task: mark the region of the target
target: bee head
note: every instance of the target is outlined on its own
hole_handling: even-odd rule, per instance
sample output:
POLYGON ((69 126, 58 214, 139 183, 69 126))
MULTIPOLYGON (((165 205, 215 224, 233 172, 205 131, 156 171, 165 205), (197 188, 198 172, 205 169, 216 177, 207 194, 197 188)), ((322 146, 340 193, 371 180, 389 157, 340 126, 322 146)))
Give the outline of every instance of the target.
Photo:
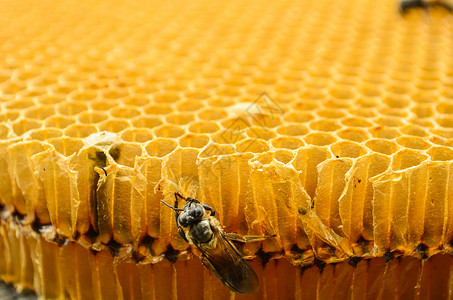
POLYGON ((186 227, 191 225, 201 220, 204 214, 204 212, 203 208, 200 204, 192 203, 194 202, 189 202, 185 207, 183 212, 179 215, 179 222, 182 227, 186 227))

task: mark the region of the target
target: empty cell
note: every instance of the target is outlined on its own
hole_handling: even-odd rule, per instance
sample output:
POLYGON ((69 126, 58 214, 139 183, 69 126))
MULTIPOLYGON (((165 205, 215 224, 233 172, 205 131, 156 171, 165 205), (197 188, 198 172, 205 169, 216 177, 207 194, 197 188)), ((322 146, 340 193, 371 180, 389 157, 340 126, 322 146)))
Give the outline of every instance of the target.
POLYGON ((259 127, 253 126, 245 130, 245 133, 248 137, 253 138, 265 140, 268 140, 275 137, 276 135, 276 133, 270 129, 265 128, 263 127, 259 127))
POLYGON ((366 147, 375 152, 381 153, 386 155, 390 155, 394 153, 400 149, 400 146, 394 141, 382 139, 369 139, 365 144, 366 147))
POLYGON ((86 111, 79 114, 77 116, 78 121, 83 124, 93 124, 98 123, 104 121, 108 119, 108 115, 106 113, 98 112, 90 112, 86 111))
POLYGON ((250 152, 253 153, 261 153, 265 152, 269 150, 269 146, 268 143, 262 140, 256 139, 245 138, 235 144, 236 151, 240 153, 250 152))
MULTIPOLYGON (((131 126, 129 122, 125 120, 117 119, 109 119, 102 122, 98 125, 100 131, 108 131, 112 132, 117 133, 131 126)), ((135 127, 139 127, 141 126, 137 126, 135 127)))
POLYGON ((330 148, 332 152, 335 156, 342 157, 347 157, 354 158, 359 157, 367 153, 368 152, 367 148, 361 145, 351 141, 338 141, 330 146, 330 148))
POLYGON ((429 156, 419 151, 418 151, 411 149, 403 149, 399 151, 392 155, 392 169, 396 171, 397 170, 402 170, 416 166, 418 166, 423 162, 429 159, 429 156))
POLYGON ((335 131, 341 128, 341 125, 335 120, 326 119, 322 119, 320 120, 316 120, 309 123, 309 127, 313 130, 320 131, 327 131, 325 132, 335 131))
POLYGON ((437 117, 436 120, 437 124, 438 124, 443 127, 450 128, 452 128, 453 126, 453 116, 439 116, 441 117, 437 117))
POLYGON ((436 101, 437 98, 438 100, 438 95, 436 91, 423 91, 419 90, 410 95, 412 99, 412 100, 418 103, 430 103, 436 101))
POLYGON ((182 147, 187 147, 202 148, 208 144, 210 140, 210 139, 207 135, 203 134, 186 133, 186 134, 179 138, 179 145, 182 147))
POLYGON ((68 102, 63 102, 57 105, 57 110, 60 114, 70 116, 72 116, 88 110, 88 106, 86 104, 78 102, 72 102, 66 101, 68 102))
POLYGON ((125 97, 129 95, 129 92, 125 89, 116 88, 114 89, 103 89, 99 90, 99 97, 102 98, 108 99, 115 100, 125 97))
POLYGON ((283 119, 288 122, 291 122, 304 123, 308 122, 314 118, 313 114, 309 112, 289 112, 283 116, 283 119))
POLYGON ((404 123, 402 119, 398 117, 390 117, 384 116, 386 117, 383 117, 375 119, 375 123, 378 125, 380 125, 388 127, 400 127, 404 125, 404 123))
POLYGON ((176 138, 183 135, 185 132, 185 130, 177 126, 173 125, 166 125, 164 124, 154 128, 154 132, 155 136, 160 137, 176 138))
POLYGON ((60 137, 64 134, 63 133, 61 130, 53 128, 48 128, 42 129, 44 128, 40 128, 38 129, 34 129, 29 132, 31 138, 35 140, 39 140, 43 141, 51 138, 60 137))
POLYGON ((132 107, 115 107, 109 110, 110 115, 114 117, 121 118, 130 119, 138 116, 141 114, 140 110, 137 109, 132 107))
POLYGON ((410 103, 410 101, 406 95, 393 95, 389 94, 391 95, 386 96, 383 101, 388 107, 393 108, 406 108, 410 103))
POLYGON ((141 107, 146 105, 151 102, 150 101, 147 94, 135 94, 134 95, 128 96, 124 98, 121 99, 122 104, 125 105, 129 105, 139 107, 141 107))
POLYGON ((414 149, 425 150, 432 146, 431 145, 431 144, 423 139, 424 138, 416 137, 407 137, 403 136, 405 137, 399 137, 396 139, 397 143, 403 147, 414 149))
POLYGON ((315 132, 307 134, 304 138, 304 141, 308 144, 319 146, 324 146, 329 145, 335 142, 336 141, 336 137, 332 134, 320 132, 315 132))
MULTIPOLYGON (((317 111, 316 114, 320 117, 332 119, 336 119, 344 117, 346 114, 344 110, 338 109, 326 108, 328 109, 322 109, 317 111)), ((289 119, 288 121, 290 121, 289 119)))
POLYGON ((143 128, 138 129, 134 128, 128 128, 121 132, 120 138, 125 141, 132 142, 144 143, 154 138, 151 130, 143 128))
POLYGON ((194 119, 195 118, 193 113, 174 113, 167 115, 165 118, 167 122, 172 124, 179 125, 183 125, 191 123, 194 119))
POLYGON ((365 141, 370 138, 370 133, 367 131, 361 128, 345 128, 347 129, 342 129, 338 131, 337 132, 337 136, 343 139, 357 142, 361 142, 365 141))
POLYGON ((292 105, 292 109, 303 111, 312 111, 317 109, 321 107, 321 101, 317 100, 301 100, 296 102, 292 105))
POLYGON ((92 134, 98 132, 97 128, 95 126, 86 124, 73 124, 71 125, 70 125, 64 129, 64 135, 70 137, 79 138, 83 138, 87 137, 92 134))
POLYGON ((178 144, 175 140, 167 138, 156 138, 151 140, 150 140, 145 147, 146 152, 147 151, 148 155, 155 157, 162 157, 170 153, 177 148, 178 144))
POLYGON ((295 155, 293 151, 281 149, 278 149, 273 153, 274 159, 285 164, 289 163, 290 162, 294 159, 295 155))
POLYGON ((399 129, 401 133, 412 136, 425 137, 428 135, 427 131, 422 127, 417 125, 413 125, 409 124, 410 125, 403 126, 403 127, 399 129))
POLYGON ((382 88, 379 86, 381 85, 363 83, 359 88, 359 90, 360 94, 369 97, 376 97, 381 95, 382 93, 382 88))
POLYGON ((153 115, 164 115, 169 113, 173 111, 173 109, 170 105, 157 103, 158 104, 151 104, 147 105, 144 107, 144 111, 146 114, 153 115))
POLYGON ((44 123, 44 126, 49 127, 61 128, 62 129, 67 127, 76 122, 75 118, 73 118, 65 116, 58 115, 54 115, 46 119, 44 123))
POLYGON ((363 118, 359 117, 351 117, 341 120, 341 123, 346 126, 355 127, 370 127, 374 124, 369 121, 363 118))
POLYGON ((216 108, 205 108, 197 112, 198 117, 202 120, 211 121, 217 121, 225 118, 229 115, 227 113, 224 109, 216 108))
POLYGON ((118 103, 111 101, 96 100, 94 101, 90 101, 89 104, 92 110, 99 111, 107 111, 113 107, 119 106, 118 105, 118 103))
POLYGON ((430 128, 429 130, 431 133, 447 139, 453 138, 453 128, 430 128))
POLYGON ((12 100, 7 102, 4 107, 8 109, 24 109, 26 108, 35 106, 35 101, 31 99, 24 99, 20 100, 12 100))
POLYGON ((24 118, 20 118, 12 122, 12 127, 15 134, 19 136, 33 129, 38 128, 42 126, 41 122, 36 120, 24 118))
POLYGON ((134 117, 131 121, 131 124, 135 127, 139 128, 143 127, 144 128, 153 128, 158 126, 162 124, 163 122, 159 116, 139 116, 135 118, 134 117))
POLYGON ((441 114, 453 114, 453 103, 449 102, 442 102, 436 105, 436 111, 441 114))
POLYGON ((176 109, 179 111, 183 112, 187 112, 198 111, 199 110, 206 105, 203 101, 183 100, 185 101, 181 101, 176 104, 176 109))
POLYGON ((221 128, 220 127, 217 123, 209 121, 195 121, 190 124, 188 129, 190 132, 197 133, 213 133, 219 130, 221 128))
POLYGON ((431 160, 436 161, 448 161, 453 160, 453 151, 450 147, 434 146, 427 151, 427 154, 431 156, 431 160))
POLYGON ((368 130, 371 134, 373 137, 387 139, 393 139, 401 135, 401 134, 397 129, 383 126, 377 126, 369 129, 368 130))
POLYGON ((306 134, 310 131, 309 130, 305 125, 299 124, 292 124, 288 125, 284 125, 277 127, 276 132, 281 135, 294 136, 301 136, 306 134))
POLYGON ((276 148, 282 148, 286 149, 295 150, 300 148, 305 145, 304 141, 300 138, 292 137, 278 137, 271 140, 272 146, 276 148))
POLYGON ((69 94, 68 97, 69 100, 73 100, 74 102, 81 101, 91 101, 97 98, 98 97, 98 93, 97 90, 85 89, 84 90, 78 91, 74 91, 69 94))
POLYGON ((63 137, 57 137, 55 138, 51 138, 47 140, 47 142, 53 145, 56 151, 66 156, 69 156, 73 154, 73 153, 77 153, 84 145, 83 141, 77 138, 63 137))
POLYGON ((51 105, 47 105, 45 106, 33 107, 27 108, 24 112, 25 117, 32 119, 40 120, 44 120, 53 115, 55 115, 55 106, 51 105))

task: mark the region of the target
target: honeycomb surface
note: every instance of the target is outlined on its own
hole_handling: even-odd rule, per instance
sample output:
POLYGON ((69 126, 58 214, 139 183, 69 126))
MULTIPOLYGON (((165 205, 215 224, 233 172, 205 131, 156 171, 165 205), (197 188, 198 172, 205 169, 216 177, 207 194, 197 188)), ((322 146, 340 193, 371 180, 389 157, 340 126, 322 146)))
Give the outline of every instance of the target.
MULTIPOLYGON (((243 245, 240 250, 259 268, 259 261, 267 267, 275 260, 275 268, 292 268, 337 263, 345 268, 357 260, 380 262, 399 256, 423 269, 424 263, 449 265, 453 241, 453 75, 453 17, 446 9, 412 10, 404 16, 398 15, 398 3, 391 0, 247 1, 210 2, 205 0, 125 3, 121 1, 1 1, 0 20, 0 200, 3 240, 13 233, 28 242, 18 243, 25 259, 34 260, 22 270, 28 279, 11 276, 12 269, 2 269, 0 279, 35 289, 43 298, 84 298, 64 285, 63 272, 46 272, 27 248, 36 248, 37 254, 64 257, 66 248, 92 258, 91 253, 103 253, 108 259, 95 263, 115 270, 116 282, 129 279, 131 289, 143 274, 121 279, 122 271, 151 265, 181 277, 192 262, 190 249, 177 232, 172 211, 160 203, 162 199, 172 204, 175 190, 213 206, 227 233, 277 236, 267 241, 243 245), (59 291, 49 291, 44 285, 59 277, 59 291)), ((103 300, 111 289, 91 288, 103 300)), ((133 298, 119 287, 117 297, 133 298)), ((93 277, 93 284, 103 285, 101 276, 93 277)), ((261 293, 284 293, 277 287, 261 293)), ((323 289, 323 274, 314 283, 323 289)), ((67 261, 48 258, 54 266, 67 261)), ((396 263, 384 266, 402 272, 396 263)), ((197 270, 215 282, 199 265, 197 270)), ((291 286, 299 294, 304 285, 291 286)), ((10 251, 5 241, 2 253, 10 251)), ((236 297, 224 289, 225 297, 236 297)), ((156 290, 153 298, 165 295, 156 290)), ((3 263, 12 260, 5 255, 3 263)))

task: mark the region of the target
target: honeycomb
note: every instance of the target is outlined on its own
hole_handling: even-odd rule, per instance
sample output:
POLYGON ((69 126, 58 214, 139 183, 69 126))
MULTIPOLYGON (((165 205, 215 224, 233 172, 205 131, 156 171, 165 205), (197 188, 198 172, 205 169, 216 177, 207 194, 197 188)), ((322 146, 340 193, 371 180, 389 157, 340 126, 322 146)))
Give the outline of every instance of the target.
POLYGON ((239 245, 239 250, 250 260, 262 283, 256 299, 318 299, 397 295, 402 298, 445 298, 453 289, 453 175, 453 50, 452 15, 442 7, 433 7, 428 11, 413 9, 401 17, 396 1, 353 0, 349 1, 320 0, 238 1, 219 2, 174 0, 162 2, 85 1, 23 1, 1 1, 0 19, 0 280, 13 283, 18 289, 34 289, 41 299, 156 299, 243 298, 230 292, 194 257, 192 249, 179 235, 172 212, 159 201, 173 203, 176 190, 214 207, 225 231, 246 235, 277 235, 264 241, 239 245))

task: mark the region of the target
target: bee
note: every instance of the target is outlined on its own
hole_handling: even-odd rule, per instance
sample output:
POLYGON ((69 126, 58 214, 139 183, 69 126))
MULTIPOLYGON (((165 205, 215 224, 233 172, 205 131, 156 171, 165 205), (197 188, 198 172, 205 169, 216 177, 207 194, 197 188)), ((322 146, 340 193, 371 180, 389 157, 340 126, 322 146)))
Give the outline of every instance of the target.
POLYGON ((439 6, 437 7, 442 7, 449 11, 449 12, 453 12, 453 8, 451 4, 445 2, 447 2, 448 1, 438 0, 405 0, 400 2, 400 10, 401 14, 406 14, 410 9, 415 8, 421 8, 426 10, 430 7, 439 6))
POLYGON ((259 286, 259 280, 254 270, 249 263, 245 260, 232 243, 228 240, 223 231, 219 220, 215 217, 215 211, 210 206, 190 197, 185 198, 176 191, 174 207, 161 200, 164 204, 174 210, 176 223, 180 234, 185 241, 194 246, 201 252, 201 260, 204 266, 211 270, 222 282, 222 283, 233 291, 240 294, 250 294, 256 292, 259 286), (178 198, 186 201, 184 208, 178 208, 178 198))

